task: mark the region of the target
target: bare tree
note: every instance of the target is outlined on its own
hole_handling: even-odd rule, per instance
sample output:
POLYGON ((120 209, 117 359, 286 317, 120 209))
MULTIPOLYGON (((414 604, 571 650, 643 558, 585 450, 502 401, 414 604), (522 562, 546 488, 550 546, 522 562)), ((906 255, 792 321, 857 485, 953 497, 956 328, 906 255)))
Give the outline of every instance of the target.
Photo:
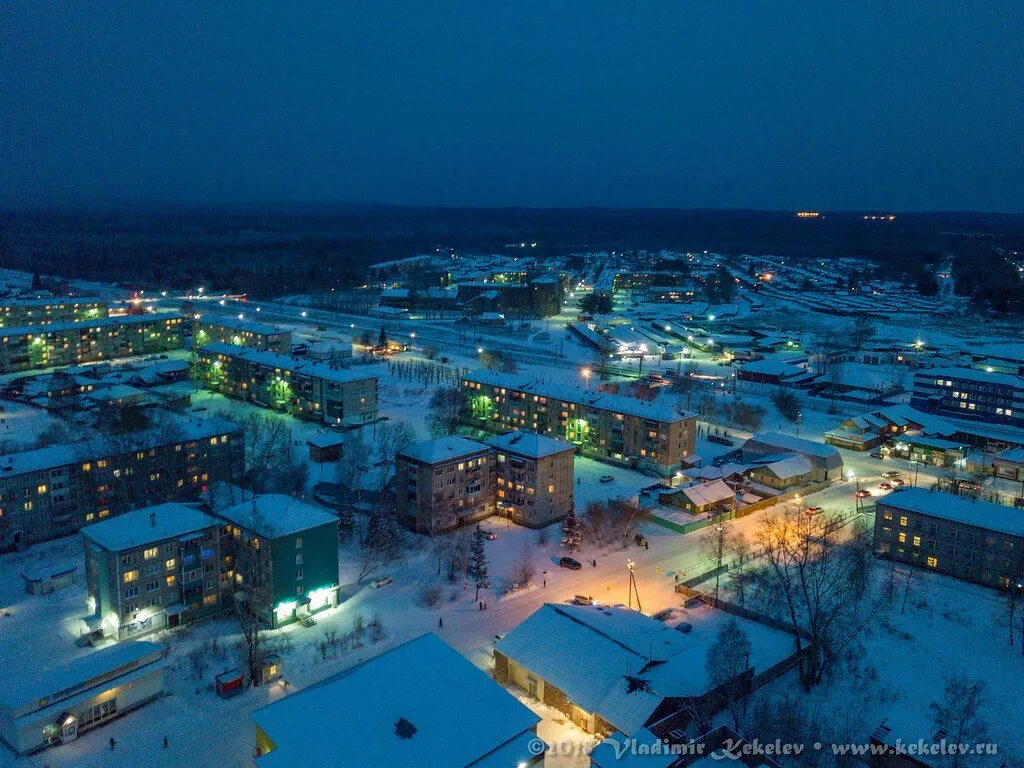
POLYGON ((460 386, 443 386, 437 388, 432 395, 429 402, 427 420, 431 436, 438 437, 454 433, 459 424, 466 401, 466 396, 460 386))
POLYGON ((524 540, 522 549, 518 558, 510 567, 506 574, 507 592, 528 586, 536 574, 536 567, 533 552, 528 541, 524 540))
POLYGON ((617 538, 623 549, 628 547, 631 539, 633 539, 641 523, 648 519, 648 513, 632 500, 619 497, 610 500, 608 505, 610 529, 611 534, 617 538))
POLYGON ((750 666, 749 662, 752 649, 750 639, 738 625, 734 619, 730 619, 721 626, 714 642, 708 649, 705 662, 710 687, 723 702, 733 718, 734 727, 740 728, 743 711, 741 704, 745 699, 749 682, 744 678, 750 666))
MULTIPOLYGON (((936 730, 944 732, 946 742, 951 745, 975 744, 984 740, 989 730, 981 712, 984 702, 985 682, 978 680, 972 680, 962 674, 958 673, 946 679, 943 700, 930 703, 930 709, 936 730)), ((967 763, 969 756, 953 750, 947 757, 947 765, 951 768, 959 768, 967 763)))

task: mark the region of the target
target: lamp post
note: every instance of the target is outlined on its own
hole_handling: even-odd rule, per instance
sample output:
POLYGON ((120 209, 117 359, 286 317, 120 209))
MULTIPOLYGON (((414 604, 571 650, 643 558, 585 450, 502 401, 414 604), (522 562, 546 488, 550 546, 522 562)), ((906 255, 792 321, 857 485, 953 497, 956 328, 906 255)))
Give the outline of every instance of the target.
POLYGON ((631 609, 632 607, 632 601, 635 593, 636 598, 638 612, 642 610, 634 572, 635 562, 628 558, 627 563, 627 567, 629 576, 628 595, 628 604, 631 609))
POLYGON ((586 390, 589 391, 589 384, 590 380, 591 372, 590 368, 583 368, 581 371, 582 376, 584 377, 586 386, 586 390))

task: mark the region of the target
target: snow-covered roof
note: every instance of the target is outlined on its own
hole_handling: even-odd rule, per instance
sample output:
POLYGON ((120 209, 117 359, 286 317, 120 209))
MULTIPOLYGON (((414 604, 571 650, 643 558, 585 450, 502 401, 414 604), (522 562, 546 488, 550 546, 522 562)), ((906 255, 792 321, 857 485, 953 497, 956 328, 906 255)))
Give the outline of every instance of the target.
POLYGON ((702 507, 710 504, 714 504, 735 498, 736 492, 722 480, 713 480, 713 481, 682 488, 682 492, 695 506, 702 507))
MULTIPOLYGON (((84 684, 106 673, 131 665, 137 665, 148 656, 161 653, 161 647, 155 643, 144 641, 126 641, 93 652, 68 662, 53 663, 51 659, 39 659, 37 665, 18 664, 6 665, 4 673, 0 678, 0 709, 16 710, 37 702, 44 706, 44 701, 70 689, 84 684)), ((110 683, 111 679, 107 678, 103 682, 110 683)))
POLYGON ((226 329, 252 333, 259 335, 272 335, 290 333, 286 329, 265 323, 225 316, 207 316, 199 318, 199 322, 205 325, 218 326, 226 329))
POLYGON ((921 488, 913 488, 892 493, 878 500, 877 506, 913 512, 1017 536, 1024 536, 1024 514, 1019 509, 948 493, 928 490, 921 488))
POLYGON ((775 432, 755 434, 742 445, 743 452, 762 453, 798 453, 824 460, 830 468, 841 466, 843 462, 841 455, 835 447, 807 439, 775 432))
POLYGON ((594 712, 629 736, 642 728, 664 698, 703 695, 710 687, 704 663, 709 646, 715 642, 718 629, 727 618, 735 619, 752 640, 751 665, 758 669, 767 668, 787 657, 792 652, 792 640, 786 633, 705 607, 687 613, 692 629, 687 633, 624 606, 584 606, 545 604, 494 645, 496 650, 560 689, 570 700, 588 712, 594 712))
POLYGON ((278 747, 255 760, 257 766, 268 768, 293 768, 298 765, 373 768, 384 766, 415 766, 419 768, 460 768, 487 764, 490 754, 507 747, 516 751, 522 744, 521 736, 534 730, 540 718, 434 634, 427 634, 399 646, 337 676, 252 712, 252 719, 278 747), (408 738, 399 735, 395 725, 401 720, 410 725, 408 738))
POLYGON ((100 318, 77 322, 54 323, 43 325, 0 328, 0 338, 11 338, 24 336, 43 335, 67 331, 80 330, 84 331, 89 329, 163 322, 175 319, 182 319, 182 315, 175 313, 151 313, 143 315, 126 315, 114 317, 100 318))
POLYGON ((772 462, 762 465, 762 468, 769 470, 780 479, 784 479, 801 476, 812 471, 813 467, 809 460, 803 455, 795 455, 790 457, 772 462))
POLYGON ((945 377, 973 381, 990 384, 997 384, 1009 387, 1024 388, 1024 378, 1015 375, 960 367, 936 368, 921 370, 916 373, 915 377, 921 379, 931 379, 945 377))
POLYGON ((139 547, 168 539, 176 538, 208 528, 220 526, 219 521, 194 507, 172 502, 168 502, 127 512, 103 521, 86 526, 81 531, 83 536, 107 550, 118 552, 139 547))
POLYGON ((57 305, 104 304, 108 304, 109 300, 98 297, 58 297, 21 298, 5 299, 0 300, 0 306, 5 307, 43 307, 57 305))
POLYGON ((741 372, 770 376, 788 377, 807 373, 806 369, 800 367, 781 359, 770 357, 766 357, 761 360, 750 362, 739 367, 741 372))
POLYGON ((353 382, 377 378, 373 375, 363 372, 358 369, 336 369, 326 364, 295 357, 285 354, 253 349, 248 347, 215 342, 202 347, 199 352, 246 360, 261 366, 289 371, 298 375, 313 377, 337 383, 353 382))
POLYGON ((999 453, 995 456, 995 461, 1010 463, 1024 463, 1024 448, 1018 447, 1012 447, 1014 448, 1009 448, 999 453))
POLYGON ((429 464, 453 460, 490 450, 488 445, 456 435, 449 435, 421 442, 400 452, 401 457, 429 464))
POLYGON ((573 444, 531 432, 521 431, 516 431, 495 437, 489 438, 486 442, 493 447, 501 451, 531 458, 539 458, 567 451, 575 451, 575 446, 573 444))
POLYGON ((246 530, 268 538, 275 538, 292 534, 327 524, 336 524, 337 518, 325 509, 282 494, 264 494, 227 508, 214 510, 216 515, 246 530))

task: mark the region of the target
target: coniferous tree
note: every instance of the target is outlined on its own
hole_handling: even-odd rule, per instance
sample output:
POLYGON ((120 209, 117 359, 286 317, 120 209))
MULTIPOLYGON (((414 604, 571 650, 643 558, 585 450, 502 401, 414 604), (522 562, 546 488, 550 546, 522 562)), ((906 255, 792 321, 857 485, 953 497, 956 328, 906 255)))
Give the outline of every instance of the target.
POLYGON ((484 546, 485 536, 478 523, 474 532, 468 573, 474 581, 476 589, 476 600, 479 600, 480 590, 490 588, 490 582, 484 546))
POLYGON ((563 522, 563 532, 562 543, 566 550, 571 554, 577 551, 581 547, 582 532, 579 519, 575 514, 574 509, 570 509, 569 512, 563 522))

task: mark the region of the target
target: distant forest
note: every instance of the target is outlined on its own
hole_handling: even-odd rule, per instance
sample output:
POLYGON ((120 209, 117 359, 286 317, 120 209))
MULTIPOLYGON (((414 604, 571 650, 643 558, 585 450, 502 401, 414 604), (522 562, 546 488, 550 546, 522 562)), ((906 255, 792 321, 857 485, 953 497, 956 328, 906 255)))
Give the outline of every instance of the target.
POLYGON ((62 276, 119 282, 129 287, 181 289, 196 285, 247 293, 256 298, 361 285, 369 264, 427 252, 441 245, 465 252, 518 253, 512 243, 538 242, 529 255, 561 255, 592 250, 708 250, 726 255, 767 254, 797 258, 859 257, 873 261, 875 274, 915 282, 925 294, 933 288, 932 269, 953 255, 957 292, 972 296, 980 308, 999 313, 1024 311, 1016 254, 1024 252, 1024 215, 964 213, 897 214, 894 221, 865 219, 860 212, 827 213, 818 218, 797 218, 790 212, 612 209, 484 209, 341 205, 228 208, 170 208, 138 207, 129 212, 84 211, 0 213, 0 266, 62 276))

